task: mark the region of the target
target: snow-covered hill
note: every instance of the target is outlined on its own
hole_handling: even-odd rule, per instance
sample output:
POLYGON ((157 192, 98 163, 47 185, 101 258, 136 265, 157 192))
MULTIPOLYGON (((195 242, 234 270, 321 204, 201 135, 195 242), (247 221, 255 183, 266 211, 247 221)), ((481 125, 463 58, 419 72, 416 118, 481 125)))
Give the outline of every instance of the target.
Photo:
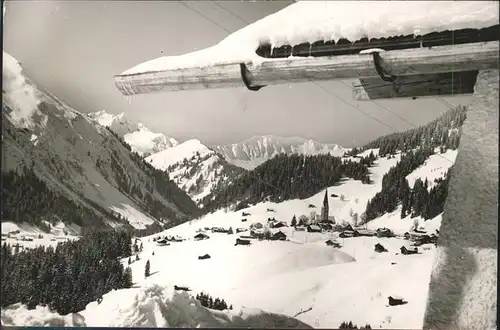
POLYGON ((196 139, 192 139, 184 142, 176 146, 154 154, 146 158, 146 161, 158 169, 165 170, 169 173, 170 179, 177 183, 179 187, 188 193, 193 200, 198 201, 208 195, 216 185, 229 178, 234 169, 213 150, 209 148, 196 139))
POLYGON ((109 128, 120 136, 131 146, 132 150, 143 156, 147 156, 178 145, 178 141, 173 138, 165 136, 165 134, 153 132, 146 127, 142 123, 135 124, 126 119, 123 112, 117 115, 110 114, 103 110, 88 114, 89 117, 101 125, 109 128))
POLYGON ((222 155, 228 162, 240 167, 250 170, 260 165, 266 161, 281 153, 292 154, 303 154, 312 155, 325 154, 329 153, 334 156, 342 156, 344 152, 349 150, 335 144, 327 144, 298 137, 287 138, 268 135, 256 136, 238 143, 226 145, 216 146, 213 148, 222 155))
POLYGON ((70 314, 63 316, 53 312, 47 307, 38 306, 32 310, 28 310, 25 305, 17 304, 2 309, 2 325, 9 326, 21 324, 25 326, 83 326, 132 328, 136 327, 169 328, 247 328, 310 329, 311 327, 291 317, 270 313, 257 309, 241 308, 237 310, 218 311, 203 307, 200 302, 188 293, 184 292, 175 292, 172 288, 154 284, 136 288, 113 291, 104 295, 102 303, 93 302, 89 304, 83 312, 70 314))

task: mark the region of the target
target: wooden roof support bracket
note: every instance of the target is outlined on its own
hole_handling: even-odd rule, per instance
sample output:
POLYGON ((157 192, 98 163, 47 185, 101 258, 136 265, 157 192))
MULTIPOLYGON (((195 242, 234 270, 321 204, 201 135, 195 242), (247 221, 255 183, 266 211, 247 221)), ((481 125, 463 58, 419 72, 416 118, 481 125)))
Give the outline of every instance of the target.
POLYGON ((240 63, 240 72, 242 80, 247 89, 251 91, 257 91, 266 86, 267 85, 263 85, 251 86, 250 80, 248 77, 248 75, 250 72, 247 67, 245 63, 240 63))
POLYGON ((396 84, 396 81, 398 77, 390 74, 386 74, 381 66, 380 62, 381 60, 380 55, 378 51, 374 52, 373 53, 373 60, 376 71, 377 72, 379 76, 383 81, 392 83, 393 88, 396 93, 400 90, 399 89, 396 84))

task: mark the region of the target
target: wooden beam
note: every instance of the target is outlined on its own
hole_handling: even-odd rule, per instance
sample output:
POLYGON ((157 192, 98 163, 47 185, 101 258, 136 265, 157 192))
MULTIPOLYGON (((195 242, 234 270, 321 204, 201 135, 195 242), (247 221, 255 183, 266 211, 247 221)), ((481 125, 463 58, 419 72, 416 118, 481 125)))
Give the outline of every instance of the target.
MULTIPOLYGON (((492 69, 497 69, 499 65, 499 41, 486 42, 448 46, 443 46, 415 49, 389 51, 381 53, 380 65, 386 73, 395 76, 492 69)), ((373 55, 367 54, 320 57, 311 58, 265 59, 263 63, 257 64, 247 63, 247 81, 250 86, 261 86, 323 80, 350 79, 365 77, 379 77, 373 62, 373 55)), ((240 70, 240 63, 231 63, 206 67, 171 70, 114 76, 115 83, 119 91, 124 95, 128 95, 197 89, 245 87, 240 70)))
POLYGON ((467 71, 427 74, 403 76, 397 77, 394 83, 384 81, 378 77, 362 78, 357 79, 353 84, 353 98, 358 101, 368 100, 409 97, 426 96, 464 94, 472 94, 474 91, 474 86, 476 82, 478 71, 467 71))

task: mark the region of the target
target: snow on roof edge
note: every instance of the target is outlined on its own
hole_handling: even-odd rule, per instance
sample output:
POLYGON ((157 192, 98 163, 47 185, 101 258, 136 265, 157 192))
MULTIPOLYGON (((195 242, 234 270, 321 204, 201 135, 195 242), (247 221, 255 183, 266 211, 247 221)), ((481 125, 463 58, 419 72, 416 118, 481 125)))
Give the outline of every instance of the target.
POLYGON ((306 42, 337 40, 344 38, 351 40, 358 40, 364 37, 376 38, 400 35, 418 34, 422 35, 433 32, 469 28, 484 28, 499 24, 499 5, 497 1, 299 1, 233 33, 214 46, 182 55, 161 57, 137 65, 119 75, 128 75, 169 70, 180 70, 193 67, 204 67, 219 64, 260 63, 265 59, 254 53, 259 45, 268 42, 274 47, 279 47, 285 44, 295 45, 306 42))

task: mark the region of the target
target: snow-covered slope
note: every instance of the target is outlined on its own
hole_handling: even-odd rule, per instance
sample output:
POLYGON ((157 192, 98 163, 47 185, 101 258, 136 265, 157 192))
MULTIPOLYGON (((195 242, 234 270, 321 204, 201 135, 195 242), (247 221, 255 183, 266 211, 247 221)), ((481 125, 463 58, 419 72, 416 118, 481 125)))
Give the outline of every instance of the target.
POLYGON ((133 328, 138 327, 181 328, 270 328, 291 329, 295 328, 306 329, 312 328, 310 326, 293 318, 282 315, 267 313, 258 309, 241 308, 237 310, 218 311, 209 309, 202 306, 199 301, 186 292, 175 292, 171 287, 167 287, 151 284, 136 288, 113 291, 103 296, 101 305, 96 302, 90 303, 83 312, 62 316, 52 312, 46 307, 37 306, 35 310, 28 310, 25 305, 17 304, 2 309, 2 324, 6 326, 16 325, 31 326, 81 326, 133 328))
POLYGON ((171 180, 177 183, 179 187, 188 193, 194 201, 199 201, 211 192, 214 187, 222 181, 227 179, 230 174, 231 169, 224 160, 213 150, 209 148, 196 139, 192 139, 184 142, 174 147, 161 151, 146 158, 146 161, 158 169, 168 171, 171 180))
MULTIPOLYGON (((422 327, 431 269, 435 252, 433 245, 425 245, 419 248, 420 253, 415 255, 401 255, 399 249, 409 242, 400 237, 391 238, 361 237, 341 239, 337 232, 311 233, 287 227, 276 229, 266 228, 269 216, 289 224, 293 216, 307 215, 321 206, 325 194, 324 190, 305 200, 290 200, 280 203, 263 202, 237 212, 220 210, 162 232, 158 235, 179 236, 186 240, 172 243, 168 246, 157 246, 152 236, 141 238, 144 248, 139 254, 139 260, 131 263, 135 288, 115 291, 105 294, 101 303, 92 302, 80 314, 85 317, 85 324, 95 326, 242 326, 250 323, 236 323, 230 315, 245 315, 248 308, 260 308, 270 313, 282 314, 318 328, 336 328, 344 321, 351 321, 359 325, 369 324, 374 328, 418 329, 422 327), (281 231, 287 235, 288 241, 267 241, 251 240, 251 246, 234 246, 236 238, 249 233, 233 234, 211 233, 207 228, 216 227, 248 229, 257 222, 264 224, 264 230, 281 231), (203 292, 223 299, 234 307, 233 311, 218 312, 206 310, 185 293, 175 295, 171 289, 174 285, 190 287, 192 295, 203 292), (388 296, 401 296, 409 303, 399 306, 388 306, 388 296), (327 239, 335 239, 342 245, 339 250, 325 245, 327 239), (198 242, 192 238, 200 231, 205 231, 210 238, 198 242), (388 253, 376 253, 373 246, 379 242, 387 249, 388 253), (144 278, 144 267, 148 259, 151 265, 151 276, 144 278), (209 254, 212 258, 199 261, 198 256, 209 254), (247 212, 246 221, 242 223, 242 212, 247 212), (174 320, 171 314, 182 315, 174 320)), ((363 184, 352 179, 328 188, 330 214, 335 216, 337 223, 352 223, 351 211, 361 213, 366 208, 366 202, 381 189, 383 175, 400 160, 400 153, 394 157, 377 159, 371 170, 372 184, 363 184)), ((423 178, 436 178, 436 168, 443 172, 452 165, 457 151, 450 151, 431 158, 409 175, 408 180, 417 173, 423 178), (443 157, 452 161, 442 162, 443 157)), ((367 223, 368 230, 386 227, 401 235, 413 226, 415 220, 409 217, 400 219, 400 209, 367 223)), ((20 306, 14 306, 2 314, 3 324, 28 324, 29 313, 20 306)), ((418 225, 431 233, 440 227, 441 215, 426 221, 417 217, 418 225)), ((256 312, 262 320, 261 327, 270 327, 268 317, 256 312)), ((371 152, 378 155, 378 150, 365 150, 364 154, 371 152)), ((128 264, 128 258, 123 260, 124 265, 128 264)))
POLYGON ((329 153, 334 156, 342 156, 348 149, 343 148, 335 144, 327 144, 298 137, 287 138, 268 135, 256 136, 238 143, 213 147, 217 151, 229 162, 237 166, 250 170, 260 165, 266 161, 281 153, 292 154, 305 154, 310 155, 325 154, 329 153))
POLYGON ((345 38, 353 42, 365 37, 374 38, 416 34, 421 35, 433 32, 469 28, 483 28, 498 24, 498 2, 492 1, 338 1, 299 1, 275 13, 270 15, 231 34, 216 45, 199 51, 177 56, 166 56, 142 63, 122 73, 123 75, 198 67, 209 67, 216 64, 259 63, 274 60, 261 58, 254 52, 261 44, 268 43, 273 47, 279 47, 285 44, 296 45, 305 42, 327 41, 332 40, 336 42, 341 38, 345 38))
POLYGON ((141 155, 147 156, 178 145, 178 141, 173 138, 165 136, 165 134, 153 132, 146 127, 142 123, 135 124, 126 119, 123 112, 117 115, 110 114, 103 110, 88 114, 89 117, 101 125, 109 128, 120 136, 131 146, 132 150, 141 155))
POLYGON ((134 124, 125 118, 124 113, 117 114, 117 115, 111 114, 103 110, 95 112, 89 113, 86 115, 92 120, 96 122, 100 125, 109 128, 120 136, 122 136, 135 130, 136 128, 134 124))
MULTIPOLYGON (((4 52, 3 57, 2 140, 2 178, 15 178, 4 182, 18 182, 7 187, 10 193, 19 190, 18 194, 11 194, 12 198, 5 205, 2 221, 12 220, 27 211, 19 206, 30 202, 27 196, 34 200, 30 213, 42 217, 58 218, 68 223, 74 222, 84 226, 125 226, 131 214, 142 214, 142 220, 129 222, 134 228, 142 229, 155 222, 181 221, 187 213, 182 212, 172 201, 171 196, 164 196, 153 184, 146 164, 140 163, 122 144, 115 136, 87 116, 73 109, 48 91, 37 86, 25 76, 21 65, 15 58, 4 52), (142 197, 146 191, 166 208, 172 209, 179 219, 159 219, 165 215, 154 214, 150 205, 142 197), (35 192, 29 190, 32 185, 37 184, 38 180, 43 181, 35 192), (48 195, 48 191, 54 193, 55 205, 48 195), (63 209, 58 205, 65 205, 70 211, 63 209), (36 201, 44 207, 36 206, 36 201), (63 198, 65 204, 60 204, 63 198)), ((177 194, 188 200, 186 202, 196 211, 196 207, 182 191, 176 189, 175 185, 162 178, 155 178, 156 181, 161 180, 161 184, 172 186, 177 194)), ((119 115, 114 121, 126 124, 119 115)), ((102 120, 112 120, 104 116, 102 120)), ((5 183, 2 189, 7 189, 5 183)))

